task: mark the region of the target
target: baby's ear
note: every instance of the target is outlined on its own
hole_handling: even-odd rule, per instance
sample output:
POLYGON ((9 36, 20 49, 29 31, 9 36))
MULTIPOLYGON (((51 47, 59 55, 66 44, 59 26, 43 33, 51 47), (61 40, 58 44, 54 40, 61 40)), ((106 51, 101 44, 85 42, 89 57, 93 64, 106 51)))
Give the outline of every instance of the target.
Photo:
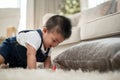
POLYGON ((43 32, 46 33, 48 31, 46 27, 43 27, 43 32))

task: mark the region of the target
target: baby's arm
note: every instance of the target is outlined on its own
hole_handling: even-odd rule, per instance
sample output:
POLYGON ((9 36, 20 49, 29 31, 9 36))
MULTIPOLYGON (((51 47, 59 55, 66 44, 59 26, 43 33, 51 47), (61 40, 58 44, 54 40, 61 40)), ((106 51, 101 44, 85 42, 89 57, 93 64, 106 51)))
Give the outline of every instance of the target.
POLYGON ((44 63, 44 68, 50 68, 51 64, 51 56, 48 56, 44 63))
POLYGON ((34 49, 31 45, 27 44, 26 43, 27 53, 27 67, 30 69, 35 69, 36 67, 36 52, 35 47, 34 49))

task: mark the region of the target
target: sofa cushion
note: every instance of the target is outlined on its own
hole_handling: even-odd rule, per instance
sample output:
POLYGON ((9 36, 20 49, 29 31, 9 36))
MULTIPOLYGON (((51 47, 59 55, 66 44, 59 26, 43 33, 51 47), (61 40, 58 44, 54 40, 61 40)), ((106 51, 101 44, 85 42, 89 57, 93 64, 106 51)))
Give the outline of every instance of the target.
POLYGON ((106 15, 107 12, 108 14, 108 10, 112 3, 112 1, 108 1, 106 2, 105 2, 93 8, 91 8, 82 12, 81 13, 81 18, 79 20, 78 26, 80 26, 91 20, 95 19, 102 16, 106 15))
POLYGON ((91 71, 95 70, 102 71, 115 70, 120 69, 120 64, 119 66, 120 62, 120 37, 111 37, 102 39, 90 41, 84 41, 64 51, 60 54, 53 60, 54 64, 56 64, 58 68, 66 69, 70 70, 71 69, 75 70, 80 69, 84 71, 91 71))
POLYGON ((111 4, 108 9, 105 15, 112 14, 116 12, 117 10, 117 1, 115 0, 111 0, 111 4))

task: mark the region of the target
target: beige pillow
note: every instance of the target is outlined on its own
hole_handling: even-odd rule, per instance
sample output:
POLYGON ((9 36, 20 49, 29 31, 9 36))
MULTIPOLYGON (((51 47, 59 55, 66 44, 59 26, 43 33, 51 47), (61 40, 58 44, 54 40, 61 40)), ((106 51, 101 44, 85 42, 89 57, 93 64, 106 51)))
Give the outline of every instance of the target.
POLYGON ((82 12, 81 13, 81 18, 79 20, 78 26, 81 26, 89 21, 93 20, 97 18, 105 15, 111 4, 111 1, 106 1, 108 2, 105 2, 93 8, 91 8, 82 12))
POLYGON ((111 5, 110 5, 108 10, 107 11, 105 15, 112 14, 116 12, 117 10, 117 1, 115 0, 111 0, 111 5))
POLYGON ((120 64, 119 66, 120 62, 120 37, 109 37, 111 38, 106 38, 97 40, 89 41, 82 42, 77 45, 74 46, 66 50, 60 54, 53 60, 54 64, 56 64, 58 68, 61 68, 67 70, 65 69, 69 70, 71 69, 76 70, 80 69, 84 71, 91 71, 96 70, 101 71, 116 70, 120 69, 120 64))

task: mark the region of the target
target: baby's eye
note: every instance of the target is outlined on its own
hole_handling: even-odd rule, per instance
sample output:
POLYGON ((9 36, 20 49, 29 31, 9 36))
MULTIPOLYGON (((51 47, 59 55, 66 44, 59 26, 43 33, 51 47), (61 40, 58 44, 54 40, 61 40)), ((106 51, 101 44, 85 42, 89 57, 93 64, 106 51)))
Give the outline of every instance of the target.
POLYGON ((53 38, 53 42, 57 42, 54 40, 53 38))
POLYGON ((54 39, 51 40, 54 42, 56 42, 56 40, 54 39))

